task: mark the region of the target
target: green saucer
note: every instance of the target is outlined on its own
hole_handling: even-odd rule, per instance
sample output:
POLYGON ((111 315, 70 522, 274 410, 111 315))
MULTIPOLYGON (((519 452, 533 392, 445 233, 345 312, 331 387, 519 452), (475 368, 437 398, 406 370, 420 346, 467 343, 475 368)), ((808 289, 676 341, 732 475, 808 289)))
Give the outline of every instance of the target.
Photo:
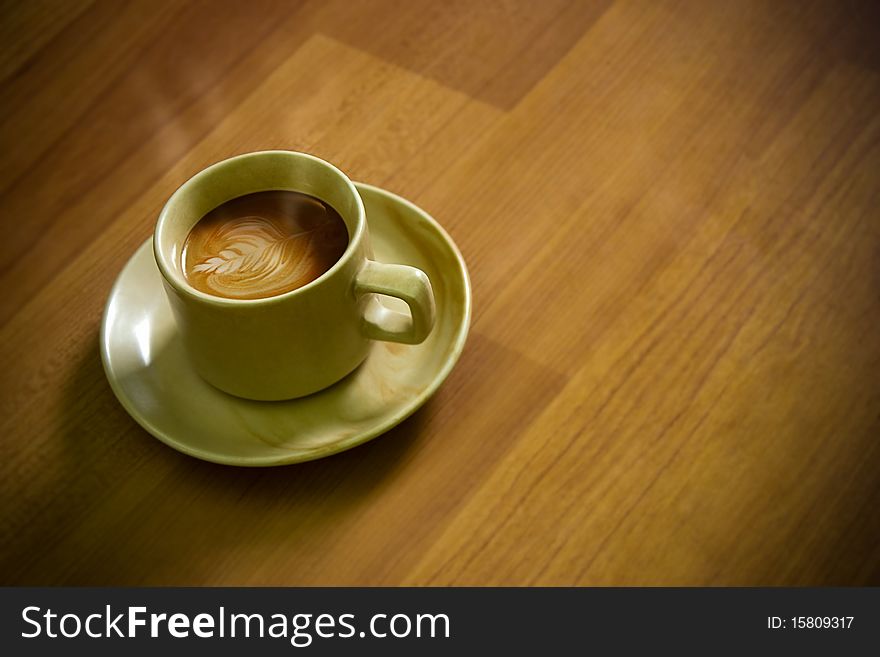
MULTIPOLYGON (((324 457, 356 446, 387 431, 417 410, 440 386, 460 356, 468 334, 472 293, 464 260, 448 234, 424 211, 399 196, 366 184, 356 184, 364 202, 376 260, 414 265, 427 273, 433 285, 437 311, 435 327, 427 340, 417 346, 375 342, 366 361, 352 374, 331 387, 304 398, 279 402, 257 402, 230 396, 212 387, 191 370, 166 299, 152 250, 152 240, 145 241, 122 270, 110 294, 102 321, 101 352, 106 375, 116 396, 131 416, 152 435, 175 449, 201 459, 229 465, 264 466, 290 464, 324 457)), ((382 298, 392 308, 399 300, 382 298)))

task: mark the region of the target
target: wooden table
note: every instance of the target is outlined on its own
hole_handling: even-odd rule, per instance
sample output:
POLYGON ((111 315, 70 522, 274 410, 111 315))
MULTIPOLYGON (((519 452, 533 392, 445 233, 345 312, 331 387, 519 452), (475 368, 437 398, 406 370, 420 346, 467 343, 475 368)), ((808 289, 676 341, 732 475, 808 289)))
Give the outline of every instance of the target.
POLYGON ((858 2, 610 2, 402 2, 75 2, 44 0, 3 7, 0 113, 0 289, 0 445, 0 584, 374 585, 421 584, 667 585, 880 584, 880 55, 877 10, 858 2), (150 235, 159 209, 173 190, 201 167, 233 154, 270 147, 309 151, 336 163, 354 178, 383 186, 416 201, 446 226, 466 256, 475 292, 470 340, 458 365, 432 401, 405 424, 361 448, 317 462, 275 469, 236 469, 198 461, 164 446, 135 424, 116 401, 103 375, 97 344, 100 316, 112 282, 135 248, 150 235))

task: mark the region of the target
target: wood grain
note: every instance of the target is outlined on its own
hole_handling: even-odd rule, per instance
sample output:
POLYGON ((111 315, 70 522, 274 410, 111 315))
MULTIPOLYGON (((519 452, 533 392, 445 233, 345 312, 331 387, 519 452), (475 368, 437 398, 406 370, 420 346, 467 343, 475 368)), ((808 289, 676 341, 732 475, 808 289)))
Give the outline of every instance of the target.
POLYGON ((0 24, 7 48, 0 63, 0 286, 0 584, 461 584, 878 585, 880 579, 880 50, 874 45, 879 12, 860 2, 398 2, 3 2, 0 24), (424 206, 452 233, 469 263, 475 298, 472 336, 455 372, 423 410, 379 440, 323 461, 270 470, 229 469, 182 456, 148 436, 120 408, 104 378, 96 346, 100 314, 112 283, 174 189, 197 170, 228 155, 265 148, 307 150, 338 164, 355 179, 384 186, 424 206))

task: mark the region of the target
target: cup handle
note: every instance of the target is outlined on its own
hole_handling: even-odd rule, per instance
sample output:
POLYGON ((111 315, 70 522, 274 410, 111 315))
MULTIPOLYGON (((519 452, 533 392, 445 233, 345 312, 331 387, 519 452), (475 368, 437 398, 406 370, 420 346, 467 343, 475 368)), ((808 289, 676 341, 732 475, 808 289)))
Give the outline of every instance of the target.
POLYGON ((367 260, 365 264, 356 277, 354 286, 355 294, 359 296, 368 293, 377 293, 399 298, 409 306, 410 314, 389 309, 376 302, 368 304, 363 319, 363 331, 368 338, 376 340, 396 342, 407 344, 418 344, 424 341, 431 332, 435 317, 435 303, 432 287, 428 276, 421 270, 411 266, 396 264, 388 264, 367 260))

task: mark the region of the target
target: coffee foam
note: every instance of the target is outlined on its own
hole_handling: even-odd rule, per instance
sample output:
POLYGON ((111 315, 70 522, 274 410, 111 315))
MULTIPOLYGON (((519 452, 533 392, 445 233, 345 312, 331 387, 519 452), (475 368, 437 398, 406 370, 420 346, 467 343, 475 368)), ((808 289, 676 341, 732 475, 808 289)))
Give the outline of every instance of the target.
MULTIPOLYGON (((196 288, 206 293, 228 298, 249 299, 269 297, 298 288, 317 278, 334 264, 345 249, 347 238, 344 224, 339 216, 315 199, 305 197, 289 204, 289 217, 282 212, 273 212, 274 207, 265 207, 266 212, 234 216, 234 209, 219 208, 202 219, 191 232, 184 249, 183 260, 187 281, 196 288)), ((236 207, 244 210, 247 205, 239 202, 236 207)), ((274 194, 294 194, 290 192, 278 192, 274 194)))

